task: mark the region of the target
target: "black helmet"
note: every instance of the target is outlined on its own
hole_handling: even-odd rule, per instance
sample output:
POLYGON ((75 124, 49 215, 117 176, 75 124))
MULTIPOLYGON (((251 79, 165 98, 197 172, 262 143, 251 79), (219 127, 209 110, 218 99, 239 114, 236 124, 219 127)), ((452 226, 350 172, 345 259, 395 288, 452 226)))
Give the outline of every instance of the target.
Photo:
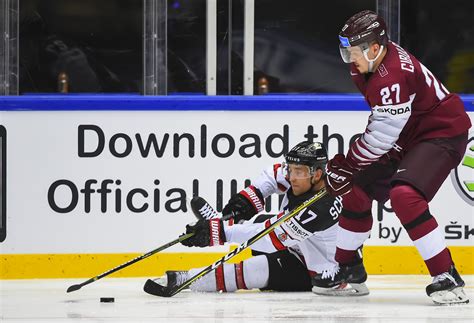
POLYGON ((354 15, 346 21, 339 35, 340 42, 343 47, 347 47, 359 45, 365 43, 369 43, 375 40, 381 45, 386 46, 388 42, 387 27, 383 18, 372 11, 368 10, 364 10, 354 15))
POLYGON ((319 167, 324 173, 326 164, 328 160, 326 148, 324 146, 321 142, 317 142, 303 141, 298 144, 291 149, 285 156, 286 163, 301 164, 309 166, 311 173, 315 172, 319 167))

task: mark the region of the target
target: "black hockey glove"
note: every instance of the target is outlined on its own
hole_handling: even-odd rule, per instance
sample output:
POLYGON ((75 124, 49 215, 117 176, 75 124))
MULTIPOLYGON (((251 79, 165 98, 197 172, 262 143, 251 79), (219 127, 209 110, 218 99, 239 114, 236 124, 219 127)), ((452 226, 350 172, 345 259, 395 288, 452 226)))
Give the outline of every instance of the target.
POLYGON ((233 217, 235 223, 237 223, 248 220, 258 213, 263 211, 264 201, 263 197, 260 191, 259 191, 255 186, 251 185, 231 197, 227 205, 223 208, 222 213, 225 218, 229 216, 233 217))
POLYGON ((213 219, 211 220, 199 220, 196 224, 186 226, 186 234, 193 233, 195 235, 187 239, 182 241, 181 244, 190 247, 204 247, 220 245, 224 244, 226 241, 225 234, 223 228, 223 224, 221 219, 213 219))

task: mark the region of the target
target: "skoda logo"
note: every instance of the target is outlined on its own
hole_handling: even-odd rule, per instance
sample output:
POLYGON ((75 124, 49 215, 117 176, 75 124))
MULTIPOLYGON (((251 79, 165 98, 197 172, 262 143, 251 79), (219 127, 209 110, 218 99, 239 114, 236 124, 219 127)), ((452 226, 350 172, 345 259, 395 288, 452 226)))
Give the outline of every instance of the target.
POLYGON ((471 205, 474 205, 474 137, 471 136, 468 142, 465 154, 460 164, 454 170, 451 174, 451 179, 457 192, 465 201, 471 205))

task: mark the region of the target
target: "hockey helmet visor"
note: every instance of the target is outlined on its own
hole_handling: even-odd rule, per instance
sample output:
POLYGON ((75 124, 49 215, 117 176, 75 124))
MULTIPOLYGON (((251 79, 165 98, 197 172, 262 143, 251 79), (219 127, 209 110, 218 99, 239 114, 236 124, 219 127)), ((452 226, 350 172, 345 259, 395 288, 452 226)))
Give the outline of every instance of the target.
POLYGON ((358 45, 352 46, 350 45, 349 40, 345 37, 339 35, 340 43, 339 48, 342 60, 346 63, 351 63, 355 62, 363 57, 367 58, 367 54, 369 50, 369 44, 365 42, 358 45))
POLYGON ((283 166, 287 173, 289 178, 300 179, 305 179, 313 177, 313 173, 310 166, 301 164, 288 164, 284 162, 283 166))

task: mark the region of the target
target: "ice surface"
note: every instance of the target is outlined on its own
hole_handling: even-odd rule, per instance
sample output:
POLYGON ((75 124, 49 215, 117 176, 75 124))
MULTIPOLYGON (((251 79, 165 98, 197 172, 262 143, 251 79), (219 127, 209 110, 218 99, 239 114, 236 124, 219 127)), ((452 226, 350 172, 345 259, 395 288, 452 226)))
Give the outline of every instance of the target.
POLYGON ((235 293, 194 293, 186 290, 171 298, 161 298, 143 293, 142 288, 147 278, 119 279, 105 278, 83 287, 79 290, 68 294, 66 290, 70 285, 80 283, 87 279, 27 280, 0 280, 0 322, 9 322, 147 322, 259 322, 270 321, 293 322, 462 322, 474 322, 474 304, 472 299, 474 280, 474 276, 463 276, 467 286, 466 291, 472 302, 466 305, 446 306, 435 306, 425 294, 425 286, 432 280, 427 276, 406 276, 370 275, 367 284, 372 293, 368 296, 339 298, 318 296, 312 293, 287 293, 246 291, 235 293), (115 303, 100 303, 100 297, 115 297, 115 303))

